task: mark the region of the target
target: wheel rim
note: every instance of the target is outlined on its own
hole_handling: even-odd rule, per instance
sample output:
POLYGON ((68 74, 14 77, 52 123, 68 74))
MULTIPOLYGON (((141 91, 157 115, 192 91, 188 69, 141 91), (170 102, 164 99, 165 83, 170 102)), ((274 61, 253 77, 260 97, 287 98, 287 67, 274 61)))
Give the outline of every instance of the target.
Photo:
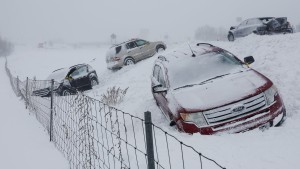
POLYGON ((93 79, 91 82, 91 86, 93 87, 97 85, 98 84, 96 80, 93 79))
POLYGON ((69 96, 70 94, 71 93, 67 90, 64 90, 62 94, 64 96, 69 96))
POLYGON ((134 63, 132 59, 130 59, 126 61, 126 65, 133 65, 134 63))

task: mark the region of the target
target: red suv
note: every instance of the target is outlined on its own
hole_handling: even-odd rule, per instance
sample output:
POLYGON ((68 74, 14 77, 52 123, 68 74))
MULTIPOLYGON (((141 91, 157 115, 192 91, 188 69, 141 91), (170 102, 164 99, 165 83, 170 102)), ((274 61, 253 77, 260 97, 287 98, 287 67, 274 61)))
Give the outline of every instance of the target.
POLYGON ((152 92, 157 104, 167 118, 170 119, 170 126, 177 125, 179 130, 189 133, 199 133, 208 135, 219 133, 235 133, 242 132, 259 127, 279 126, 284 122, 286 115, 284 104, 276 88, 271 80, 255 70, 250 68, 248 65, 254 62, 254 58, 251 56, 244 58, 244 62, 229 52, 213 45, 204 43, 199 43, 192 46, 187 45, 170 52, 159 56, 154 65, 152 77, 152 92))

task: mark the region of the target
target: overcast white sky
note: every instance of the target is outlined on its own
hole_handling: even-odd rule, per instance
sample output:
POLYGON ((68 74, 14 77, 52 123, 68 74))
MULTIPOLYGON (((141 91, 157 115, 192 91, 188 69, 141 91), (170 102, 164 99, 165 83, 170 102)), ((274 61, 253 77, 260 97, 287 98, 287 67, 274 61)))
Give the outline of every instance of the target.
POLYGON ((220 26, 227 28, 232 25, 236 25, 236 17, 242 17, 243 19, 261 16, 287 16, 290 21, 294 24, 300 24, 300 0, 146 0, 43 0, 0 0, 0 34, 6 38, 16 42, 35 42, 49 40, 61 40, 69 42, 108 41, 111 34, 116 32, 118 39, 125 39, 139 36, 143 32, 148 32, 149 39, 162 39, 167 33, 171 40, 184 40, 194 37, 194 33, 197 27, 205 25, 220 26))

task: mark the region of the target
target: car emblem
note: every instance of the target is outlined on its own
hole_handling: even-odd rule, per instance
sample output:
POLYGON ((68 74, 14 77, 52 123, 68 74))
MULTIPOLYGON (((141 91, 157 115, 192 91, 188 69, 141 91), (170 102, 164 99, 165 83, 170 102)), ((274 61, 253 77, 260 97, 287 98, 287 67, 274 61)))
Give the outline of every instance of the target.
POLYGON ((245 108, 245 106, 243 105, 240 105, 233 107, 231 111, 233 112, 231 113, 235 113, 235 114, 240 112, 244 110, 245 108))

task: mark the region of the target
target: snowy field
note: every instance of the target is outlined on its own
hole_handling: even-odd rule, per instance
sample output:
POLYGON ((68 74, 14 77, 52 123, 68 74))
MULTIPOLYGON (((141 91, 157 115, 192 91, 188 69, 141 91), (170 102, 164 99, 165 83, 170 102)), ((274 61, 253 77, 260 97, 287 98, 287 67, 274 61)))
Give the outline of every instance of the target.
POLYGON ((9 83, 9 78, 6 74, 4 67, 5 59, 0 57, 0 65, 1 69, 0 74, 1 79, 0 88, 0 116, 1 114, 0 123, 0 169, 67 169, 69 165, 61 153, 55 148, 54 144, 50 143, 48 134, 36 119, 32 116, 30 116, 30 112, 26 110, 23 101, 16 97, 9 83))
MULTIPOLYGON (((205 136, 197 134, 191 135, 180 133, 168 126, 169 123, 155 104, 151 91, 150 78, 154 61, 157 56, 148 59, 114 72, 106 69, 105 56, 108 47, 74 49, 70 48, 60 49, 39 49, 35 47, 25 46, 17 46, 15 51, 8 59, 9 66, 13 74, 18 76, 24 80, 27 76, 30 78, 44 79, 54 70, 62 67, 66 67, 81 63, 89 63, 97 72, 100 83, 94 90, 87 91, 86 94, 96 99, 100 99, 102 94, 106 92, 107 88, 115 86, 124 89, 129 87, 123 102, 116 106, 119 109, 139 117, 143 117, 145 111, 152 111, 153 123, 167 130, 184 142, 192 146, 205 155, 215 160, 223 166, 229 169, 277 169, 281 168, 298 169, 298 162, 300 155, 300 75, 300 33, 288 35, 260 36, 253 35, 231 42, 208 42, 223 48, 231 52, 241 59, 250 55, 254 56, 255 60, 251 67, 262 73, 272 80, 279 90, 286 106, 288 118, 283 126, 278 128, 272 128, 263 132, 259 130, 253 130, 245 133, 235 134, 228 134, 209 136, 205 136)), ((2 82, 8 86, 9 82, 6 77, 2 82)), ((179 45, 187 45, 187 43, 183 44, 170 45, 169 49, 179 45)))

